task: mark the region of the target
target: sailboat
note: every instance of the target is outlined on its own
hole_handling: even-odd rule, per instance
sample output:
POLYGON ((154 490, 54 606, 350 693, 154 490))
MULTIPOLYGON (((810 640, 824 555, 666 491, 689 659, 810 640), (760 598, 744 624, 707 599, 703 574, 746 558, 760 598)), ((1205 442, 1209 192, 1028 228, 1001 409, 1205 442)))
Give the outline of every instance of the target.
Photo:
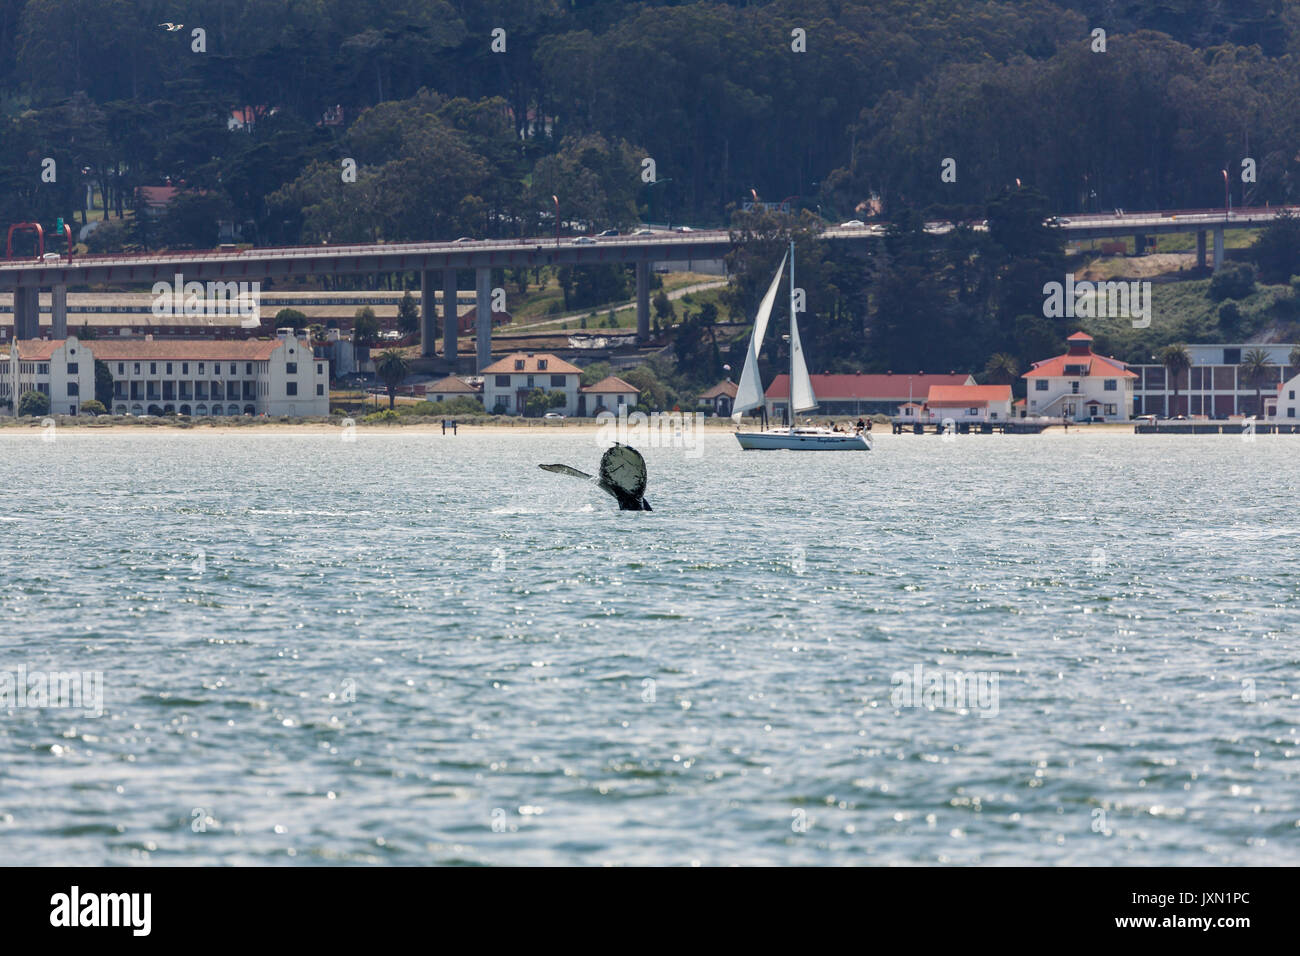
POLYGON ((815 408, 817 403, 805 361, 798 331, 795 303, 794 264, 794 245, 793 240, 759 306, 731 416, 738 424, 744 412, 764 405, 764 395, 758 363, 763 339, 787 260, 790 264, 790 372, 789 425, 752 432, 736 431, 735 435, 742 449, 749 450, 789 449, 794 450, 871 450, 870 440, 865 434, 840 432, 824 427, 796 426, 794 416, 798 412, 815 408))

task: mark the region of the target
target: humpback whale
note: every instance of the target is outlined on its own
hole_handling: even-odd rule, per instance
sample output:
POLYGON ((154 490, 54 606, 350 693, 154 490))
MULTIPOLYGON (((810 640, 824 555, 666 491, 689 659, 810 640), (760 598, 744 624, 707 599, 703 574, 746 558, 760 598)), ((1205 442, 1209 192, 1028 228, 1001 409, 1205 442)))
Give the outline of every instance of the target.
POLYGON ((587 480, 595 480, 598 486, 616 499, 621 510, 653 510, 643 496, 647 485, 647 472, 645 462, 641 454, 629 446, 617 443, 604 453, 601 459, 598 478, 563 464, 543 464, 538 466, 543 470, 587 480))

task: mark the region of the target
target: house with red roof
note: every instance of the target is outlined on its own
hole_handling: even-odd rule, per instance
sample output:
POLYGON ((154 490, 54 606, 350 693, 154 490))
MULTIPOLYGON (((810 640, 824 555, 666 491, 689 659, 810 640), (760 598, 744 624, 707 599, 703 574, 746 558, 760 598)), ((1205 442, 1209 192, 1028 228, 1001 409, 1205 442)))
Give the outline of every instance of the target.
POLYGON ((1092 352, 1093 338, 1080 330, 1067 338, 1067 353, 1035 363, 1023 376, 1027 384, 1027 415, 1074 420, 1129 421, 1133 411, 1133 389, 1138 376, 1121 361, 1092 352))
MULTIPOLYGON (((840 415, 891 414, 900 403, 923 400, 934 385, 974 385, 974 378, 963 373, 929 374, 861 373, 848 374, 810 374, 814 394, 818 401, 817 409, 807 414, 840 415)), ((783 420, 789 400, 789 374, 781 374, 776 376, 765 392, 768 417, 776 421, 783 420)))
POLYGON ((618 414, 621 407, 632 409, 639 403, 639 389, 618 377, 610 374, 599 382, 580 388, 579 415, 595 416, 603 412, 618 414))
POLYGON ((0 354, 0 408, 15 416, 22 394, 31 391, 40 392, 50 400, 50 414, 77 415, 82 402, 95 398, 94 356, 74 335, 62 340, 16 340, 10 343, 8 355, 0 354))
POLYGON ((951 420, 956 423, 981 423, 1004 422, 1010 419, 1013 396, 1011 385, 986 385, 964 384, 931 386, 926 399, 925 412, 931 423, 940 423, 951 420))
POLYGON ((567 416, 577 415, 581 374, 580 368, 550 353, 514 352, 481 369, 485 408, 491 412, 518 415, 524 414, 529 395, 535 390, 562 392, 566 402, 557 409, 567 416))

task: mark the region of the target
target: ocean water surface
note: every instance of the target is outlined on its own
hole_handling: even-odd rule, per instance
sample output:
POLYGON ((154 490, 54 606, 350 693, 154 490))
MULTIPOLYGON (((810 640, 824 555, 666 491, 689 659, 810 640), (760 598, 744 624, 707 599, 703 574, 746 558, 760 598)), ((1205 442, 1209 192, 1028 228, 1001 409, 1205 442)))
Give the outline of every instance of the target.
POLYGON ((0 709, 0 863, 141 865, 174 864, 974 864, 1300 864, 1300 467, 1300 437, 1068 435, 879 437, 872 454, 742 453, 728 433, 707 434, 701 451, 648 448, 650 513, 622 513, 598 489, 536 468, 556 461, 594 472, 603 447, 591 432, 421 434, 362 428, 357 435, 154 431, 106 434, 62 427, 50 442, 36 429, 0 430, 2 568, 0 674, 101 674, 103 713, 8 699, 0 709))

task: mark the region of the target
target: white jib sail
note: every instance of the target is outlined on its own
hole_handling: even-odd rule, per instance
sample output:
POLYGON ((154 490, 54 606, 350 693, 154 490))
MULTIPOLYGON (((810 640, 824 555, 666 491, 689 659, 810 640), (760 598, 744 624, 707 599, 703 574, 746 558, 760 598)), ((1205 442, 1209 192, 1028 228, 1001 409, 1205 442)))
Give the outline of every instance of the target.
POLYGON ((757 312, 746 358, 733 407, 732 418, 738 422, 745 411, 761 406, 764 402, 764 394, 758 366, 758 358, 766 328, 776 297, 786 261, 785 255, 757 312))
POLYGON ((813 409, 817 404, 806 365, 795 317, 792 313, 791 320, 792 376, 791 389, 791 406, 795 412, 813 409))

